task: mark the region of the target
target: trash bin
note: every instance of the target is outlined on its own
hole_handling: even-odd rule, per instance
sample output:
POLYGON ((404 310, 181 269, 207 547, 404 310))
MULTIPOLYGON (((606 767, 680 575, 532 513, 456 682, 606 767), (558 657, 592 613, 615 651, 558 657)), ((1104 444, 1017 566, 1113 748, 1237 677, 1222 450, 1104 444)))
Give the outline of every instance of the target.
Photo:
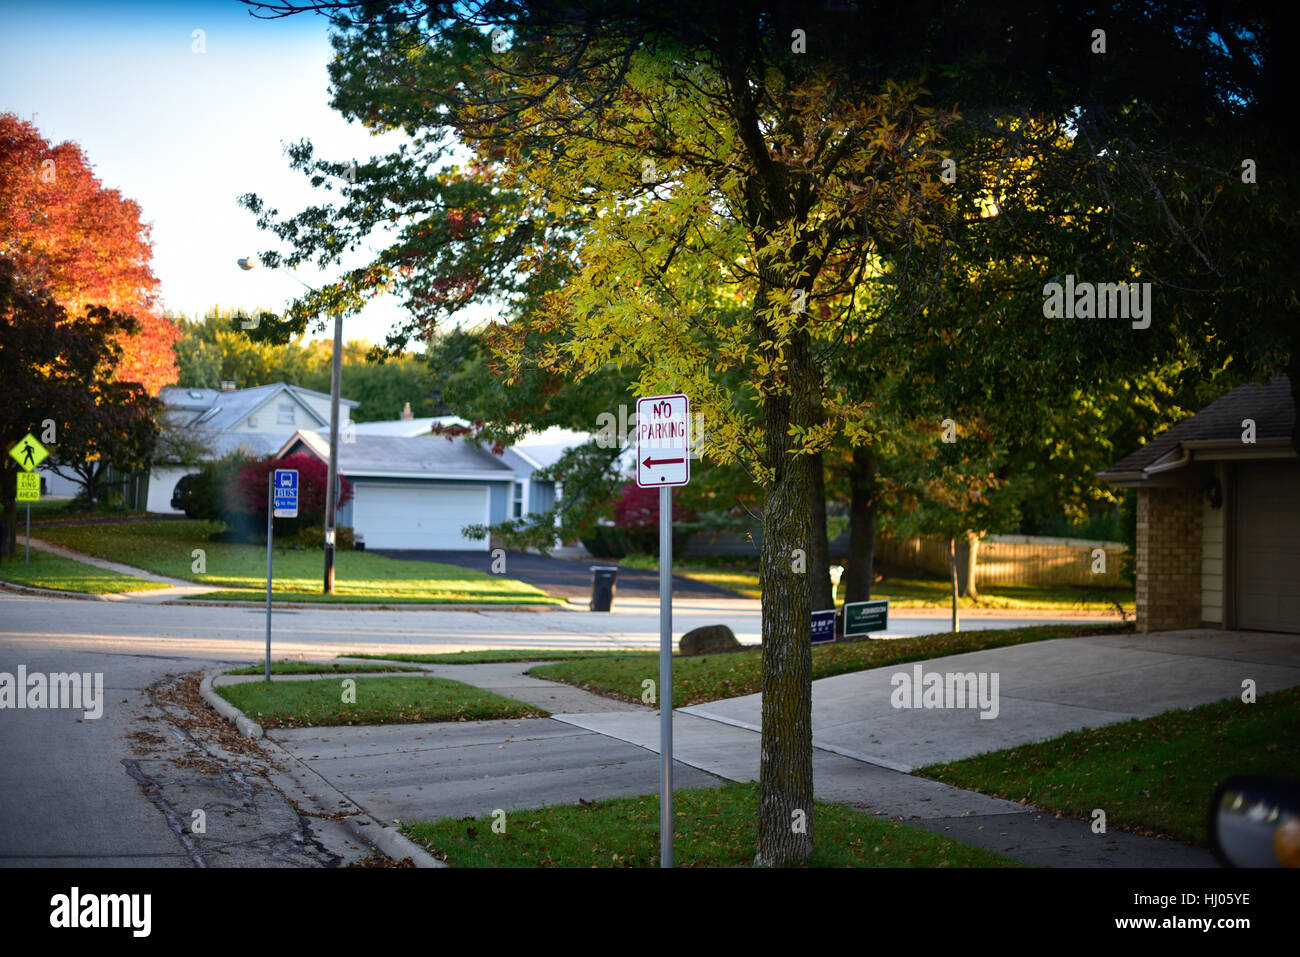
POLYGON ((591 566, 592 580, 592 595, 590 605, 590 610, 607 612, 611 610, 618 570, 617 566, 591 566))

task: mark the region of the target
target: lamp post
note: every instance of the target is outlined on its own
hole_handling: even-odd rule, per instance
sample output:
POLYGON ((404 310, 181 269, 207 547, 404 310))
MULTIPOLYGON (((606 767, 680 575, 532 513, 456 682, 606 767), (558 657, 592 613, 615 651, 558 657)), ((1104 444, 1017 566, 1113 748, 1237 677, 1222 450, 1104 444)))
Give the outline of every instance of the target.
MULTIPOLYGON (((324 529, 324 594, 333 594, 335 579, 335 551, 338 480, 339 400, 341 388, 342 320, 341 310, 335 310, 331 379, 331 397, 330 430, 326 509, 324 529)), ((237 261, 240 268, 248 272, 261 264, 256 257, 245 257, 237 261)), ((314 288, 295 276, 294 278, 311 291, 316 292, 314 288)))

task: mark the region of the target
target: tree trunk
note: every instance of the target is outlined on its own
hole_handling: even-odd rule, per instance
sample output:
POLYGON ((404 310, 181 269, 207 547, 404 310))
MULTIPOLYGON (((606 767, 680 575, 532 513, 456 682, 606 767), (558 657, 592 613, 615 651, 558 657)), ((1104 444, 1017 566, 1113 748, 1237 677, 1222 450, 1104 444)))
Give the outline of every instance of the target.
POLYGON ((977 534, 968 532, 965 540, 958 548, 958 564, 960 595, 964 597, 979 598, 976 583, 976 574, 978 555, 979 538, 977 534))
POLYGON ((1292 449, 1300 456, 1300 332, 1292 336, 1292 350, 1286 368, 1294 406, 1298 410, 1294 420, 1291 436, 1292 449))
POLYGON ((93 510, 97 508, 101 492, 101 483, 104 477, 103 470, 99 463, 87 463, 86 467, 77 471, 82 480, 82 486, 89 503, 89 508, 93 510))
POLYGON ((808 571, 810 583, 810 600, 813 610, 826 610, 834 607, 833 591, 830 576, 830 562, 827 529, 824 473, 822 454, 810 457, 813 464, 811 471, 812 488, 810 498, 810 543, 808 551, 808 571))
POLYGON ((14 554, 16 546, 17 522, 16 484, 17 467, 10 467, 7 462, 2 470, 4 487, 3 494, 3 510, 4 532, 3 539, 0 543, 0 556, 6 557, 14 554))
POLYGON ((811 533, 809 502, 813 491, 816 457, 789 454, 791 424, 813 425, 817 417, 819 380, 812 374, 809 337, 804 333, 795 333, 783 352, 788 362, 784 388, 766 394, 763 409, 767 464, 774 474, 764 503, 761 557, 763 575, 760 788, 755 864, 759 866, 790 866, 806 860, 813 848, 813 783, 811 713, 811 605, 808 573, 794 570, 794 549, 809 550, 811 533))
POLYGON ((850 517, 850 556, 844 576, 844 602, 850 602, 870 600, 874 569, 874 547, 877 519, 876 492, 876 461, 874 455, 866 448, 853 449, 852 470, 850 478, 851 494, 850 517))
POLYGON ((959 587, 956 556, 956 546, 955 539, 949 538, 949 559, 952 599, 952 632, 959 632, 959 616, 958 607, 959 587))

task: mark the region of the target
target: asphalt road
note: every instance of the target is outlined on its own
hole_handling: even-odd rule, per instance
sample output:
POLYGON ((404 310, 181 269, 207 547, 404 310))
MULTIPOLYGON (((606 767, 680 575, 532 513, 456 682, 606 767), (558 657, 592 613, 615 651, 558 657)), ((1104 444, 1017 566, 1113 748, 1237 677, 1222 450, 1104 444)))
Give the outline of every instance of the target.
MULTIPOLYGON (((592 588, 591 566, 610 566, 617 562, 597 559, 576 560, 511 551, 505 554, 505 575, 532 585, 553 596, 586 601, 590 599, 592 588)), ((377 553, 397 559, 440 562, 492 573, 492 553, 485 551, 440 551, 382 550, 377 553)), ((616 581, 615 602, 620 598, 659 598, 658 571, 619 568, 616 581)), ((675 574, 673 580, 674 598, 730 598, 736 596, 724 589, 675 574)))
MULTIPOLYGON (((260 659, 265 649, 265 617, 261 608, 200 604, 153 604, 22 595, 0 590, 0 672, 87 672, 105 675, 104 713, 98 720, 68 709, 6 709, 0 712, 0 866, 328 866, 344 854, 362 852, 339 841, 320 845, 321 820, 308 835, 282 793, 218 754, 198 751, 190 733, 168 715, 155 694, 159 681, 219 663, 244 663, 260 659), (208 809, 208 837, 187 833, 184 825, 196 809, 208 809)), ((535 610, 422 608, 387 611, 333 607, 274 610, 272 656, 325 659, 350 652, 440 652, 486 648, 656 648, 659 640, 658 598, 630 597, 620 590, 611 613, 590 612, 580 607, 535 610)), ((757 643, 762 626, 759 603, 731 597, 685 598, 674 600, 673 634, 704 624, 728 623, 744 643, 757 643)), ((946 616, 895 617, 884 637, 947 631, 946 616)), ((968 618, 963 628, 1009 627, 1062 618, 968 618)))

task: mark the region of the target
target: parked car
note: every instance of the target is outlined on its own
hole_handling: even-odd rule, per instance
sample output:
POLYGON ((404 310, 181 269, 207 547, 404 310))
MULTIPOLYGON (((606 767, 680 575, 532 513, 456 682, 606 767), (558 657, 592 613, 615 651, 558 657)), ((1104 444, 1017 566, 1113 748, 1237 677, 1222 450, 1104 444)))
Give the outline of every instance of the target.
POLYGON ((181 477, 174 488, 171 500, 171 508, 184 511, 188 518, 197 518, 197 514, 191 514, 193 506, 192 499, 190 495, 194 480, 198 477, 197 473, 190 473, 181 477))

